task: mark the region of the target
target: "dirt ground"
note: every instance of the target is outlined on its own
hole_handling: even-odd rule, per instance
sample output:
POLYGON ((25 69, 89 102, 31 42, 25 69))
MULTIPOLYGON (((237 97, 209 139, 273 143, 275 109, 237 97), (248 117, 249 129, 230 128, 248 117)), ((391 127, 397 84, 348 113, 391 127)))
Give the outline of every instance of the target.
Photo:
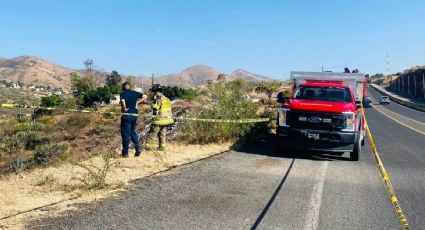
MULTIPOLYGON (((22 229, 25 222, 30 219, 50 215, 48 216, 59 215, 62 211, 75 208, 75 204, 93 202, 93 201, 116 195, 120 191, 131 185, 131 181, 145 177, 165 170, 176 166, 195 161, 220 153, 229 149, 231 144, 188 145, 184 145, 177 143, 170 143, 165 152, 152 151, 144 152, 141 157, 119 158, 112 158, 111 162, 113 166, 110 171, 106 179, 108 186, 106 189, 89 191, 84 188, 79 178, 83 178, 88 172, 79 166, 70 163, 52 167, 35 169, 18 175, 11 175, 3 176, 0 180, 0 229, 22 229)), ((86 165, 93 165, 101 168, 104 162, 100 155, 83 162, 86 165)))

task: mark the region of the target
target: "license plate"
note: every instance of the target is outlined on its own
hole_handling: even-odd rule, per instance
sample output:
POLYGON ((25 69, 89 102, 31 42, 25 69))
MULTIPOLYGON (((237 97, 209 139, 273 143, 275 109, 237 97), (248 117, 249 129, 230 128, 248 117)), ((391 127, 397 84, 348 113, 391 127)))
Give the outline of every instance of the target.
POLYGON ((316 140, 320 139, 320 135, 317 133, 308 133, 307 137, 309 138, 307 139, 312 139, 316 140))

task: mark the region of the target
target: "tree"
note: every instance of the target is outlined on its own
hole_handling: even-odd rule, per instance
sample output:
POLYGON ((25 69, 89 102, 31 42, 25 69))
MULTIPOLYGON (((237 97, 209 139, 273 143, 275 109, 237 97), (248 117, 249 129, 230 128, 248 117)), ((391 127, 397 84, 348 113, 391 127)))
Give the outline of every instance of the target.
POLYGON ((163 94, 167 97, 171 99, 179 98, 181 99, 188 100, 192 100, 198 95, 198 91, 194 89, 187 89, 174 86, 164 86, 163 89, 163 94))
POLYGON ((89 85, 90 90, 92 90, 96 89, 97 85, 94 74, 93 62, 94 63, 92 59, 87 59, 84 61, 85 71, 84 70, 85 78, 85 82, 86 80, 88 87, 89 85))
POLYGON ((122 78, 120 74, 116 71, 115 70, 110 74, 108 74, 106 78, 106 82, 105 82, 108 87, 109 87, 112 94, 117 94, 121 92, 120 85, 122 78))
POLYGON ((225 81, 226 79, 226 75, 222 73, 220 73, 217 78, 217 81, 225 81))
POLYGON ((99 103, 104 102, 108 103, 110 100, 112 96, 110 89, 108 86, 103 86, 105 87, 99 87, 95 90, 90 90, 90 91, 83 95, 81 104, 85 107, 90 107, 94 106, 97 102, 99 103))
POLYGON ((74 72, 73 71, 70 75, 72 85, 72 89, 74 97, 79 97, 91 90, 91 88, 88 82, 82 77, 78 74, 74 72))
POLYGON ((274 82, 261 82, 260 85, 255 88, 255 92, 258 94, 263 93, 267 95, 269 100, 268 100, 270 104, 271 102, 271 98, 273 93, 278 91, 280 88, 280 83, 276 81, 272 81, 274 82))
POLYGON ((127 82, 130 84, 130 88, 132 89, 136 88, 136 78, 134 76, 130 76, 127 78, 127 82))

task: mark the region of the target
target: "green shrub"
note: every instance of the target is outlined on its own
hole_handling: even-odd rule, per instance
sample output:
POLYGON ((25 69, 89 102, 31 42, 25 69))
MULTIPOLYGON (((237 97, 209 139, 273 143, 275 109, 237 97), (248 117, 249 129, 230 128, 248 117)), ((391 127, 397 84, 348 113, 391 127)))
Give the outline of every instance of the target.
MULTIPOLYGON (((209 85, 209 100, 202 102, 205 105, 210 105, 199 109, 190 115, 199 118, 229 119, 233 120, 255 118, 261 117, 258 113, 259 107, 258 105, 251 102, 246 95, 252 91, 252 87, 246 82, 242 80, 236 80, 229 82, 220 82, 209 85)), ((189 122, 181 127, 184 139, 193 143, 209 143, 230 141, 234 141, 244 137, 249 133, 255 125, 251 123, 247 124, 215 123, 197 122, 189 122)))
POLYGON ((104 124, 100 123, 96 123, 91 131, 91 133, 97 134, 98 135, 102 134, 105 130, 105 128, 104 124))
POLYGON ((112 167, 116 166, 119 162, 113 163, 111 162, 112 156, 113 158, 113 153, 104 153, 106 154, 102 154, 103 164, 100 168, 94 165, 90 164, 86 164, 78 163, 74 162, 73 164, 82 168, 88 172, 81 178, 79 178, 80 182, 82 183, 84 188, 88 190, 96 190, 105 188, 108 186, 106 182, 107 176, 110 171, 112 167))
POLYGON ((68 127, 75 128, 84 128, 88 126, 91 122, 90 117, 86 116, 88 115, 86 114, 75 113, 68 116, 65 123, 68 127))
POLYGON ((121 112, 121 108, 118 106, 112 106, 108 108, 103 115, 104 118, 109 119, 115 119, 121 115, 116 115, 112 113, 119 113, 121 112))
POLYGON ((27 166, 28 165, 28 161, 26 159, 19 157, 18 157, 14 159, 10 162, 10 167, 11 171, 12 171, 16 174, 18 174, 24 170, 27 166))
POLYGON ((43 107, 55 107, 59 106, 63 104, 63 99, 58 95, 52 95, 50 96, 42 97, 41 100, 41 104, 39 104, 43 107))
POLYGON ((16 131, 19 132, 37 131, 40 131, 45 126, 41 123, 37 122, 26 122, 22 123, 19 123, 16 128, 16 131))
POLYGON ((32 149, 44 139, 40 131, 45 126, 41 123, 37 122, 23 122, 25 123, 20 123, 16 126, 13 134, 5 138, 4 143, 5 141, 5 148, 12 152, 17 149, 19 150, 32 149))
POLYGON ((33 159, 35 164, 40 165, 46 165, 60 159, 66 154, 69 149, 69 145, 64 143, 50 143, 48 144, 40 145, 36 147, 35 152, 33 159))
POLYGON ((163 89, 163 94, 167 97, 171 99, 174 99, 179 98, 185 100, 192 100, 198 95, 198 91, 194 89, 190 89, 182 88, 174 86, 164 86, 163 89))

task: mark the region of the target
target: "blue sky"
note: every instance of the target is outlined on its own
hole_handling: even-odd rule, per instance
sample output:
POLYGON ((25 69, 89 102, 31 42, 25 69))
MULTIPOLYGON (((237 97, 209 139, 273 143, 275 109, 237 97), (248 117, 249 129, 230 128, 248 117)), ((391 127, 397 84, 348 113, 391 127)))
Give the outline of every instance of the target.
POLYGON ((295 0, 291 1, 211 0, 85 0, 26 0, 0 0, 0 56, 9 58, 20 55, 34 55, 56 63, 74 68, 82 68, 84 59, 93 58, 97 66, 107 71, 116 70, 125 74, 139 75, 155 73, 173 73, 195 64, 206 64, 227 73, 240 68, 256 73, 282 79, 288 78, 290 70, 301 70, 320 71, 322 65, 326 70, 341 71, 343 67, 357 68, 368 73, 381 73, 386 71, 385 56, 389 51, 391 72, 401 71, 412 66, 425 64, 425 18, 422 14, 425 10, 425 1, 421 0, 359 0, 355 1, 341 0, 295 0))

